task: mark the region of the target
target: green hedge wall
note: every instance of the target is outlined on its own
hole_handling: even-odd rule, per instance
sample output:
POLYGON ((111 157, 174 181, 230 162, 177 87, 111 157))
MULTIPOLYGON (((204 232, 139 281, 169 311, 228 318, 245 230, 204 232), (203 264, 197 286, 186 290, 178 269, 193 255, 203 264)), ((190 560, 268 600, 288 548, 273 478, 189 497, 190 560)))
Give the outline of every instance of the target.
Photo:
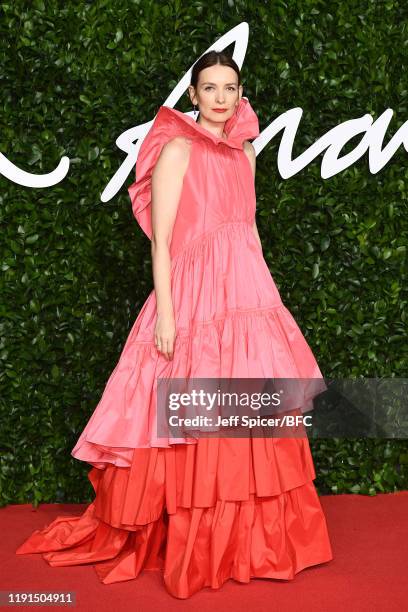
MULTIPOLYGON (((33 173, 51 172, 64 154, 72 160, 68 176, 52 188, 23 188, 0 176, 1 254, 1 438, 0 503, 85 502, 94 497, 87 475, 92 466, 73 459, 70 453, 98 401, 137 314, 152 287, 150 246, 133 217, 126 187, 134 180, 133 172, 119 194, 107 203, 100 202, 100 194, 125 157, 115 146, 116 137, 130 127, 150 120, 193 61, 221 36, 243 20, 249 22, 250 38, 243 70, 244 90, 259 116, 261 130, 282 112, 299 105, 304 111, 294 150, 296 156, 338 123, 370 113, 376 118, 389 106, 395 112, 388 138, 408 119, 406 74, 407 30, 405 1, 345 0, 336 4, 315 0, 168 2, 98 0, 91 2, 3 2, 0 8, 1 152, 18 166, 33 173)), ((264 149, 257 159, 258 225, 267 262, 285 303, 296 318, 326 377, 407 377, 407 154, 402 147, 383 170, 372 176, 366 158, 326 181, 320 177, 321 156, 290 180, 281 179, 276 164, 280 135, 264 149)), ((406 440, 323 439, 310 441, 318 475, 315 483, 320 493, 374 493, 408 488, 408 452, 406 440)), ((183 111, 190 109, 186 95, 176 107, 183 111)))

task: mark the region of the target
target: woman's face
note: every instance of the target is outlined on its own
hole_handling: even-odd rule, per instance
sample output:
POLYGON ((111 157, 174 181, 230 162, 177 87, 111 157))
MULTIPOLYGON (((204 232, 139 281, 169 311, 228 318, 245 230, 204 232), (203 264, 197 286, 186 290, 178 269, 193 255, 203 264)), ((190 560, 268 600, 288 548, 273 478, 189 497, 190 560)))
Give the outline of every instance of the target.
POLYGON ((219 64, 204 69, 200 72, 196 92, 191 86, 190 93, 192 103, 198 106, 201 117, 208 121, 215 122, 224 122, 232 116, 242 96, 242 85, 238 87, 238 76, 233 68, 219 64), (225 112, 218 112, 213 109, 225 109, 225 112))

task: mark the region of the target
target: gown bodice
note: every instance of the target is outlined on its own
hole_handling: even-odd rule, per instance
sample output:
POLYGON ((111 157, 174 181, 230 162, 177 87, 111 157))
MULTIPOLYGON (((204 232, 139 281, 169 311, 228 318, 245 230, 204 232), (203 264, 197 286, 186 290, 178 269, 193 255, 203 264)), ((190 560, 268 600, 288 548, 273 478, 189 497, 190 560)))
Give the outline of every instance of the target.
POLYGON ((151 179, 154 166, 164 145, 176 136, 184 136, 192 141, 188 166, 185 173, 170 245, 170 254, 173 258, 188 245, 215 229, 229 223, 243 222, 252 226, 255 218, 256 198, 254 179, 249 159, 243 148, 243 141, 257 137, 259 133, 258 119, 247 98, 243 96, 233 116, 225 122, 224 128, 227 138, 218 137, 198 123, 191 117, 173 108, 161 106, 141 146, 136 165, 136 181, 128 188, 134 216, 147 236, 151 239, 152 234, 151 211, 151 179))

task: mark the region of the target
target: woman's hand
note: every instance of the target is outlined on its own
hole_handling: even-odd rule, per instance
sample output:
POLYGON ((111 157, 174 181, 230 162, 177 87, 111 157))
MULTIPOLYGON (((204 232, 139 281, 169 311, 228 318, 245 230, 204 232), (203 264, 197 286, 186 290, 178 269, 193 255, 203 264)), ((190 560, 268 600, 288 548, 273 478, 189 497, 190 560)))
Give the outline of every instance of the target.
POLYGON ((176 333, 176 328, 174 316, 173 314, 166 314, 164 315, 157 315, 154 335, 156 348, 169 360, 173 359, 174 344, 176 333))

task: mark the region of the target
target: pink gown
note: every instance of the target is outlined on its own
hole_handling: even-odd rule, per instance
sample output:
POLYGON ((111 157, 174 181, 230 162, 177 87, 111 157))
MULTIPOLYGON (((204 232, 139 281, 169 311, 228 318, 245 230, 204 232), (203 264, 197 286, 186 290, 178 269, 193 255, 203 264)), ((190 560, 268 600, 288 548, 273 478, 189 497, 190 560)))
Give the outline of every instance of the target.
MULTIPOLYGON (((156 377, 251 378, 307 378, 322 381, 322 375, 313 354, 289 310, 284 306, 253 231, 257 199, 251 167, 242 143, 259 135, 258 119, 247 98, 242 98, 236 113, 225 124, 226 139, 215 136, 182 112, 162 105, 139 151, 135 181, 129 188, 134 215, 146 235, 151 239, 151 174, 164 144, 178 135, 191 140, 190 160, 184 179, 171 241, 171 288, 176 324, 176 335, 173 360, 169 361, 154 347, 154 329, 156 317, 155 290, 151 292, 138 315, 99 402, 72 451, 72 456, 93 466, 88 475, 96 496, 81 516, 60 516, 41 530, 37 530, 17 548, 16 554, 40 553, 52 567, 92 563, 103 584, 135 579, 144 568, 161 570, 166 590, 175 597, 187 598, 203 587, 219 588, 229 578, 248 583, 251 578, 293 579, 303 568, 329 561, 333 558, 325 517, 313 481, 317 477, 307 437, 233 438, 158 438, 156 427, 156 377)), ((315 391, 300 409, 309 410, 315 391)))

